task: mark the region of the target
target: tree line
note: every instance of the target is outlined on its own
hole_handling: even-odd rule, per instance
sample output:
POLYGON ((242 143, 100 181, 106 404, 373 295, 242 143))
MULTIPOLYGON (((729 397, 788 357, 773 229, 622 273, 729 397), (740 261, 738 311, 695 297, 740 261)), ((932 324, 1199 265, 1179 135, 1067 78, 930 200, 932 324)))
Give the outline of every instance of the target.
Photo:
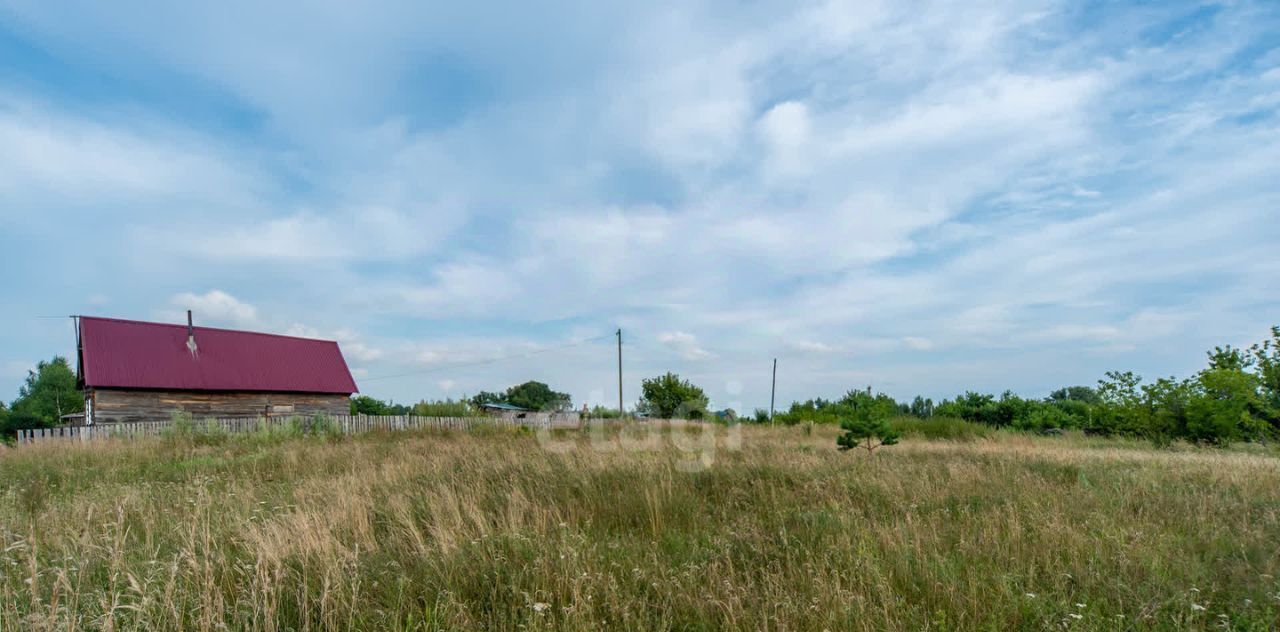
MULTIPOLYGON (((571 395, 556 391, 544 382, 528 381, 498 392, 482 391, 473 396, 459 399, 425 400, 413 405, 398 404, 364 395, 353 396, 351 404, 352 414, 381 415, 465 416, 482 415, 485 406, 499 404, 518 407, 526 410, 548 412, 565 412, 574 410, 571 395)), ((679 418, 700 419, 708 416, 709 398, 702 389, 672 372, 642 380, 642 396, 633 413, 656 418, 679 418)), ((586 410, 587 416, 593 418, 621 418, 625 413, 613 408, 597 406, 586 410)))
MULTIPOLYGON (((1006 391, 999 396, 970 391, 938 402, 918 396, 908 402, 899 402, 884 393, 872 394, 870 389, 850 391, 838 400, 813 399, 792 404, 789 409, 774 416, 779 423, 840 423, 850 418, 906 416, 923 419, 943 416, 996 427, 1044 433, 1076 429, 1092 435, 1142 437, 1161 444, 1176 440, 1207 444, 1225 444, 1238 441, 1259 442, 1280 439, 1280 327, 1272 327, 1270 338, 1247 348, 1217 347, 1207 353, 1207 366, 1189 378, 1163 377, 1148 382, 1131 371, 1108 371, 1096 386, 1072 386, 1056 390, 1044 399, 1027 399, 1006 391)), ((768 421, 768 411, 757 410, 753 421, 768 421)))
MULTIPOLYGON (((1280 326, 1271 328, 1270 338, 1246 348, 1217 347, 1207 353, 1207 367, 1187 378, 1165 377, 1148 382, 1132 372, 1109 371, 1095 386, 1070 386, 1055 390, 1043 399, 1023 398, 1009 391, 996 395, 971 391, 937 402, 921 396, 902 402, 869 388, 852 390, 836 400, 816 398, 794 403, 773 417, 778 424, 868 422, 898 417, 922 419, 951 418, 998 428, 1044 433, 1079 430, 1089 434, 1143 437, 1161 444, 1176 440, 1207 444, 1280 439, 1280 326)), ((57 426, 65 415, 82 412, 84 403, 73 371, 64 357, 54 357, 30 370, 16 398, 9 406, 0 400, 0 434, 12 437, 17 429, 57 426)), ((572 397, 538 381, 528 381, 499 392, 483 391, 469 398, 426 401, 408 406, 359 394, 351 399, 351 413, 372 415, 481 416, 485 405, 503 404, 536 411, 572 411, 572 397)), ((642 380, 641 397, 633 414, 658 418, 673 418, 738 420, 733 410, 711 413, 705 390, 670 372, 642 380)), ((599 406, 587 411, 588 417, 613 418, 624 416, 624 412, 599 406)), ((744 421, 762 423, 770 421, 769 411, 759 409, 744 421)))
POLYGON ((494 404, 503 404, 528 410, 561 412, 571 409, 572 401, 568 394, 554 391, 545 383, 537 381, 528 381, 499 392, 482 391, 474 396, 459 399, 425 400, 411 406, 382 400, 364 395, 352 396, 350 413, 370 415, 410 415, 444 417, 463 417, 484 415, 484 406, 494 404))

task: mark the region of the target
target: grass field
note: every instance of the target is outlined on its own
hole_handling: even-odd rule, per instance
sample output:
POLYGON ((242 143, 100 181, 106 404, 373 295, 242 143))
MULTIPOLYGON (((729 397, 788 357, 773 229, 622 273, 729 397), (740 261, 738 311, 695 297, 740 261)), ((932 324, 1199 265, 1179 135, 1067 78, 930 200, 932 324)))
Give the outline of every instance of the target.
POLYGON ((736 439, 717 426, 712 434, 646 440, 566 436, 547 448, 534 434, 495 430, 476 434, 385 434, 356 437, 182 437, 93 445, 47 445, 5 450, 1 456, 0 629, 166 629, 237 630, 498 629, 865 630, 978 629, 1274 629, 1280 621, 1280 459, 1265 450, 1151 449, 1140 444, 1072 437, 1034 438, 1005 433, 956 441, 911 438, 873 454, 836 452, 833 428, 744 428, 736 439))

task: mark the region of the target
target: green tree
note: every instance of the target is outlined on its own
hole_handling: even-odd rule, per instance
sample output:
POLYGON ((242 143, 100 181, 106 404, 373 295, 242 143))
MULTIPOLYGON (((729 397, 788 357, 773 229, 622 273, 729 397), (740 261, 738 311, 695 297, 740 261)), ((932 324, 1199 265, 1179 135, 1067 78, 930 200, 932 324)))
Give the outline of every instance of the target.
POLYGON ((995 404, 990 422, 998 427, 1012 426, 1020 422, 1025 422, 1037 406, 1037 402, 1021 398, 1007 389, 995 404))
POLYGON ((1211 368, 1203 371, 1197 376, 1197 391, 1187 404, 1186 419, 1187 438, 1198 442, 1218 444, 1227 444, 1237 440, 1253 440, 1264 438, 1268 429, 1266 423, 1250 414, 1257 406, 1257 376, 1236 368, 1211 368))
POLYGON ((488 404, 505 403, 503 394, 494 392, 485 391, 481 391, 471 398, 472 404, 478 408, 488 404))
POLYGON ((1175 438, 1187 436, 1187 423, 1188 407, 1195 390, 1195 384, 1189 380, 1180 380, 1170 377, 1159 379, 1152 383, 1141 387, 1146 406, 1142 433, 1158 445, 1167 445, 1175 438))
POLYGON ((836 403, 822 398, 817 398, 801 402, 793 402, 787 411, 778 413, 774 416, 777 422, 786 425, 793 425, 803 422, 811 422, 819 424, 837 424, 840 420, 838 413, 839 407, 836 403))
POLYGON ((1082 402, 1086 404, 1097 404, 1102 402, 1097 390, 1088 386, 1071 386, 1054 390, 1049 397, 1049 401, 1056 403, 1060 402, 1073 401, 1082 402))
POLYGON ((351 398, 351 414, 360 414, 373 416, 406 415, 411 411, 410 407, 392 402, 387 402, 365 395, 358 395, 351 398))
POLYGON ((1033 406, 1026 416, 1015 419, 1011 426, 1019 430, 1028 430, 1038 432, 1045 432, 1054 429, 1061 429, 1071 425, 1071 417, 1059 406, 1047 404, 1040 404, 1033 406))
POLYGON ((529 381, 509 388, 504 395, 504 401, 509 404, 532 410, 545 411, 563 411, 571 408, 571 397, 567 394, 553 391, 547 384, 536 381, 529 381))
POLYGON ((413 406, 409 413, 416 416, 437 417, 466 417, 480 415, 479 411, 465 399, 457 400, 447 398, 443 400, 433 401, 423 400, 413 406))
POLYGON ((1274 430, 1280 430, 1280 325, 1271 328, 1271 338, 1250 348, 1253 364, 1258 381, 1261 410, 1262 415, 1266 417, 1274 430))
POLYGON ((953 401, 945 400, 936 407, 935 414, 941 416, 958 417, 968 422, 994 424, 996 417, 996 404, 994 396, 968 391, 953 401))
POLYGON ((918 418, 925 418, 932 417, 934 413, 934 405, 933 400, 917 395, 910 404, 907 413, 918 418))
POLYGON ((880 393, 873 396, 866 390, 851 390, 832 406, 842 419, 849 416, 860 417, 874 417, 887 419, 899 413, 899 407, 896 401, 888 395, 880 393))
POLYGON ((40 361, 35 370, 30 371, 11 408, 10 423, 20 420, 24 428, 31 425, 52 426, 59 424, 61 415, 82 412, 84 407, 83 395, 77 387, 76 377, 65 358, 58 356, 49 361, 40 361))
POLYGON ((840 424, 845 433, 837 438, 837 445, 842 451, 861 446, 870 453, 880 446, 897 444, 900 435, 889 423, 889 419, 899 412, 899 406, 894 399, 882 393, 872 396, 868 390, 851 390, 835 404, 841 416, 840 424))
POLYGON ((491 404, 506 404, 531 410, 546 411, 564 411, 573 407, 570 395, 552 390, 547 384, 536 381, 529 381, 518 385, 510 387, 501 393, 482 391, 470 399, 471 403, 477 408, 491 404))
POLYGON ((841 428, 846 432, 837 438, 837 445, 840 450, 845 451, 861 446, 871 453, 877 448, 898 443, 900 435, 889 423, 887 417, 877 416, 863 416, 859 415, 841 421, 841 428))
POLYGON ((1209 369, 1220 369, 1244 372, 1251 367, 1254 361, 1254 357, 1243 350, 1228 345, 1224 347, 1218 347, 1207 353, 1209 360, 1209 369))
POLYGON ((664 375, 642 380, 642 397, 637 408, 641 411, 658 418, 685 417, 691 419, 701 419, 706 415, 709 400, 703 390, 686 380, 681 380, 678 375, 669 372, 664 375))
POLYGON ((617 409, 610 408, 599 405, 596 405, 587 412, 586 417, 590 419, 617 419, 623 416, 621 412, 617 409))
POLYGON ((1086 433, 1109 435, 1116 433, 1137 434, 1145 427, 1145 412, 1144 399, 1140 389, 1142 378, 1131 371, 1126 372, 1108 371, 1100 382, 1097 391, 1101 403, 1095 415, 1089 421, 1085 428, 1086 433))

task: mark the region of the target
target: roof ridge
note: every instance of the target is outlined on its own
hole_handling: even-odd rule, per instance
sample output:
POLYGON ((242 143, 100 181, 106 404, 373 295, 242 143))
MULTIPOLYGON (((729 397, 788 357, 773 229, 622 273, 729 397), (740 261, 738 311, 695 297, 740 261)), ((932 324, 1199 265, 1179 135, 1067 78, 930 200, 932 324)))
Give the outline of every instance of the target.
MULTIPOLYGON (((276 333, 196 325, 192 325, 195 329, 261 336, 338 344, 336 340, 325 338, 315 338, 276 333)), ((186 329, 187 325, 179 324, 108 317, 77 315, 75 318, 114 322, 186 329)))

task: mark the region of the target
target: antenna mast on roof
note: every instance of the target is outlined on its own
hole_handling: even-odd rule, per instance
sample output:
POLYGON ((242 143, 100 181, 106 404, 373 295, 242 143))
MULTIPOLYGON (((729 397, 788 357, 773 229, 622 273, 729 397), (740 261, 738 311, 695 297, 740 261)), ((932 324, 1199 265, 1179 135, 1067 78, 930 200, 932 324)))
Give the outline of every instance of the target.
POLYGON ((83 366, 83 344, 81 336, 80 323, 79 315, 71 315, 70 318, 72 319, 76 337, 76 374, 78 385, 84 379, 83 366))
POLYGON ((194 337, 193 318, 191 310, 187 310, 187 331, 188 335, 186 345, 192 356, 194 357, 198 356, 198 347, 194 337))

